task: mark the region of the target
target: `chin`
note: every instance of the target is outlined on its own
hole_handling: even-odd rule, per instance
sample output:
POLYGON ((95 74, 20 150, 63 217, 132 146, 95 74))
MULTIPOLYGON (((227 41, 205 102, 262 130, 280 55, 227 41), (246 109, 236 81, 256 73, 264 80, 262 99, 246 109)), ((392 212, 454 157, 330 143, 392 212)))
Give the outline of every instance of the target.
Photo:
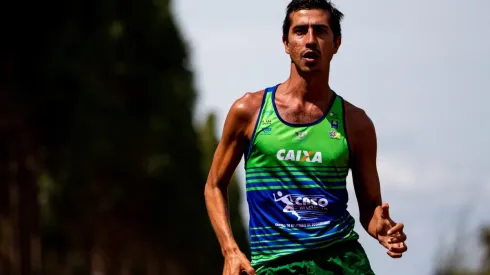
POLYGON ((301 68, 300 67, 300 71, 303 73, 318 73, 322 71, 323 70, 319 67, 309 67, 305 66, 301 68))
POLYGON ((309 74, 318 73, 322 71, 324 69, 318 64, 308 66, 307 64, 301 63, 293 63, 296 68, 297 72, 301 74, 309 74))

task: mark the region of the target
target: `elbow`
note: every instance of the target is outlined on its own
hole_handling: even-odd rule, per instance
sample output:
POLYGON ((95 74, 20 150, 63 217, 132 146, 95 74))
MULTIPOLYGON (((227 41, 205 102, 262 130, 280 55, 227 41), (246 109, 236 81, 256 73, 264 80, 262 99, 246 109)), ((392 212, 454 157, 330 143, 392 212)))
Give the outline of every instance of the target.
POLYGON ((210 185, 212 184, 206 183, 204 187, 204 199, 206 207, 206 208, 210 209, 209 208, 212 203, 213 199, 213 190, 214 188, 210 185))
POLYGON ((204 194, 205 198, 209 198, 211 196, 218 190, 222 191, 217 181, 212 179, 213 178, 209 178, 206 183, 204 187, 204 194))
POLYGON ((204 199, 207 209, 211 208, 211 209, 222 202, 222 201, 226 202, 227 200, 227 196, 226 187, 224 190, 222 186, 221 186, 215 181, 209 181, 205 184, 204 191, 204 199))
POLYGON ((204 186, 204 197, 207 198, 209 197, 212 189, 213 189, 212 185, 208 180, 204 186))
POLYGON ((214 178, 211 171, 209 173, 204 186, 204 195, 207 196, 209 192, 212 188, 214 184, 215 183, 214 178))

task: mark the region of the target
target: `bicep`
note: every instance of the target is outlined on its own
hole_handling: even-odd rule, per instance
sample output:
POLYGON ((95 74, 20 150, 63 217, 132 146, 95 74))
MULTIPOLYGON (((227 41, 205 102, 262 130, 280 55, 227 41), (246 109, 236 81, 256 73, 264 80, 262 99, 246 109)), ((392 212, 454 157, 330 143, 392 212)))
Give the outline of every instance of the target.
POLYGON ((380 185, 377 167, 377 140, 374 126, 367 116, 366 117, 365 122, 356 135, 355 147, 353 151, 352 172, 354 186, 360 209, 376 207, 381 204, 381 198, 380 185))
POLYGON ((225 120, 222 135, 215 152, 208 177, 208 183, 212 185, 217 185, 221 187, 226 187, 228 184, 231 178, 243 155, 246 142, 245 131, 246 123, 238 118, 236 114, 232 110, 225 120))

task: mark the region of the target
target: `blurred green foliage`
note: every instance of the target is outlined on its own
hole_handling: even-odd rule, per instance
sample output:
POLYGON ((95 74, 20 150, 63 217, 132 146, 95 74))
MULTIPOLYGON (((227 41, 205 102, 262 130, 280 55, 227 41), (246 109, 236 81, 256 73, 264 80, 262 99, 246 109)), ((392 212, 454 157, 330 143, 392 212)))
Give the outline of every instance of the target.
MULTIPOLYGON (((0 116, 1 165, 0 176, 0 220, 2 227, 0 238, 0 274, 66 274, 70 270, 78 274, 89 274, 91 268, 102 269, 108 274, 118 274, 122 271, 132 270, 137 274, 153 270, 151 274, 221 274, 223 260, 216 238, 208 221, 203 194, 207 173, 217 141, 212 130, 215 126, 212 117, 202 128, 194 129, 193 114, 196 97, 187 50, 169 7, 169 1, 56 0, 32 3, 27 12, 17 3, 11 3, 1 12, 11 25, 3 25, 5 44, 1 53, 0 116), (98 254, 103 264, 95 259, 98 254)), ((240 195, 236 178, 230 188, 232 223, 237 239, 244 250, 248 252, 248 245, 238 206, 240 195)))

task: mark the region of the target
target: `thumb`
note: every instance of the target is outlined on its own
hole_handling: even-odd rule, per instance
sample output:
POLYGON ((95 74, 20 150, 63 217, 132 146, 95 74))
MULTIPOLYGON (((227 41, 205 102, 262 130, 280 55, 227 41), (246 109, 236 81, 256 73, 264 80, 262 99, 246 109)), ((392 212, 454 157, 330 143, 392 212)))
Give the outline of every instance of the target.
POLYGON ((250 266, 247 266, 245 269, 246 274, 249 275, 256 275, 256 273, 254 269, 250 266))
POLYGON ((247 275, 256 275, 256 273, 254 269, 251 265, 249 261, 247 260, 245 261, 244 261, 243 265, 244 271, 245 271, 247 275))
POLYGON ((382 207, 382 213, 381 217, 384 219, 390 219, 389 210, 389 204, 387 203, 383 203, 381 207, 382 207))

